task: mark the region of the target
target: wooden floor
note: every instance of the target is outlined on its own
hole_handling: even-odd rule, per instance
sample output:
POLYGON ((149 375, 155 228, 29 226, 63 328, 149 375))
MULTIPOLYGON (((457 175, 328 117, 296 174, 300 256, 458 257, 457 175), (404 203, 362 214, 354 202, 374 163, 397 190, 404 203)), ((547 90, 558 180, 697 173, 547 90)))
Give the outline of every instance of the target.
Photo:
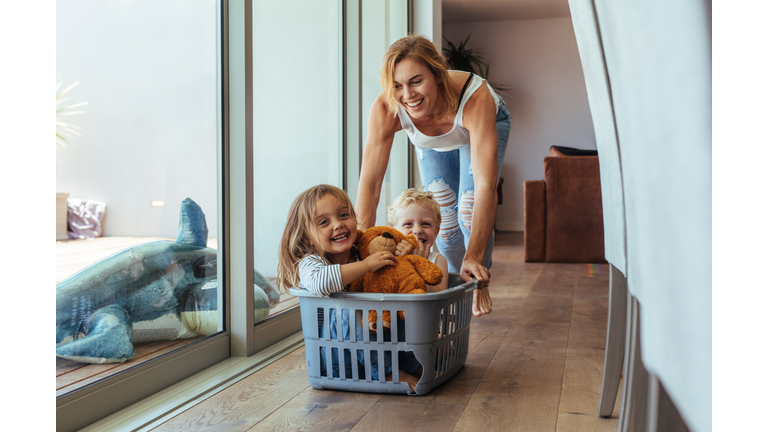
POLYGON ((608 265, 523 263, 522 233, 499 233, 493 257, 492 281, 493 314, 472 319, 469 352, 465 366, 449 381, 425 396, 383 395, 312 389, 309 385, 303 347, 164 423, 152 431, 407 431, 617 431, 620 396, 612 418, 600 419, 597 414, 604 351, 608 298, 608 265))

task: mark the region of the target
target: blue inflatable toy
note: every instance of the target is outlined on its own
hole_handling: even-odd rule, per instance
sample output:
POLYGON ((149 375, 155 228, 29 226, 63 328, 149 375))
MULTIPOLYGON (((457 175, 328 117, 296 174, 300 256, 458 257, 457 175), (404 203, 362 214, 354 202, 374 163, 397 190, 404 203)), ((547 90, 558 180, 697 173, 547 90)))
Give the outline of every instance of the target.
MULTIPOLYGON (((109 363, 124 362, 134 357, 133 343, 151 341, 180 339, 212 334, 218 331, 219 315, 217 301, 217 250, 206 247, 208 231, 203 210, 189 197, 181 203, 180 220, 176 241, 159 241, 136 246, 117 253, 97 262, 56 285, 56 356, 85 363, 109 363)), ((264 276, 254 272, 254 315, 256 323, 267 318, 270 309, 279 302, 279 292, 264 276)))

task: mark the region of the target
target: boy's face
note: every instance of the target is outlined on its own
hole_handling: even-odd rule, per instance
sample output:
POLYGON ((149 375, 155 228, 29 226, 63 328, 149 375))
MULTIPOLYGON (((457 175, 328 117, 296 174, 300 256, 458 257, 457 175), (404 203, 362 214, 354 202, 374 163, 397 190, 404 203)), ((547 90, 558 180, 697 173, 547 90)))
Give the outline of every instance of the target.
POLYGON ((413 203, 406 207, 396 209, 395 216, 397 221, 394 228, 406 235, 412 234, 429 250, 434 243, 440 227, 436 226, 433 212, 418 203, 413 203))

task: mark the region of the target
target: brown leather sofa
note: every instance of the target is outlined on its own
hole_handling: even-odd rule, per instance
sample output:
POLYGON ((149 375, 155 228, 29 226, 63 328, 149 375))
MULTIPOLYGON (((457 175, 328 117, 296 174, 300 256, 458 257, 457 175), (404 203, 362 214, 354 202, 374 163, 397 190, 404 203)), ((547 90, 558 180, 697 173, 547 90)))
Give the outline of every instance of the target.
POLYGON ((596 151, 589 151, 553 146, 550 150, 550 156, 544 159, 544 180, 524 182, 525 214, 524 249, 524 261, 529 262, 572 263, 605 263, 603 218, 598 157, 596 151))

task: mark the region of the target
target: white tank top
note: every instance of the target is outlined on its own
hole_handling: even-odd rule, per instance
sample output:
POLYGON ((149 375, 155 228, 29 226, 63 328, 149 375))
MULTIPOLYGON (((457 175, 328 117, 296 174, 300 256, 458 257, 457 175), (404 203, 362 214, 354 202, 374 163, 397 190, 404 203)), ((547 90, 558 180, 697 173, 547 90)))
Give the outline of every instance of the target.
POLYGON ((430 261, 434 264, 436 264, 436 258, 441 254, 438 252, 434 251, 430 251, 430 253, 428 259, 430 261))
MULTIPOLYGON (((437 151, 451 151, 462 147, 470 143, 469 131, 463 125, 463 111, 466 101, 470 99, 471 95, 486 81, 478 75, 473 75, 473 79, 466 88, 462 98, 459 102, 458 110, 451 130, 443 135, 435 136, 428 136, 424 134, 416 128, 406 110, 401 106, 399 106, 398 116, 403 130, 407 133, 411 142, 418 148, 429 149, 433 149, 437 151)), ((485 83, 494 99, 497 113, 500 102, 500 98, 494 91, 489 84, 485 83)))

